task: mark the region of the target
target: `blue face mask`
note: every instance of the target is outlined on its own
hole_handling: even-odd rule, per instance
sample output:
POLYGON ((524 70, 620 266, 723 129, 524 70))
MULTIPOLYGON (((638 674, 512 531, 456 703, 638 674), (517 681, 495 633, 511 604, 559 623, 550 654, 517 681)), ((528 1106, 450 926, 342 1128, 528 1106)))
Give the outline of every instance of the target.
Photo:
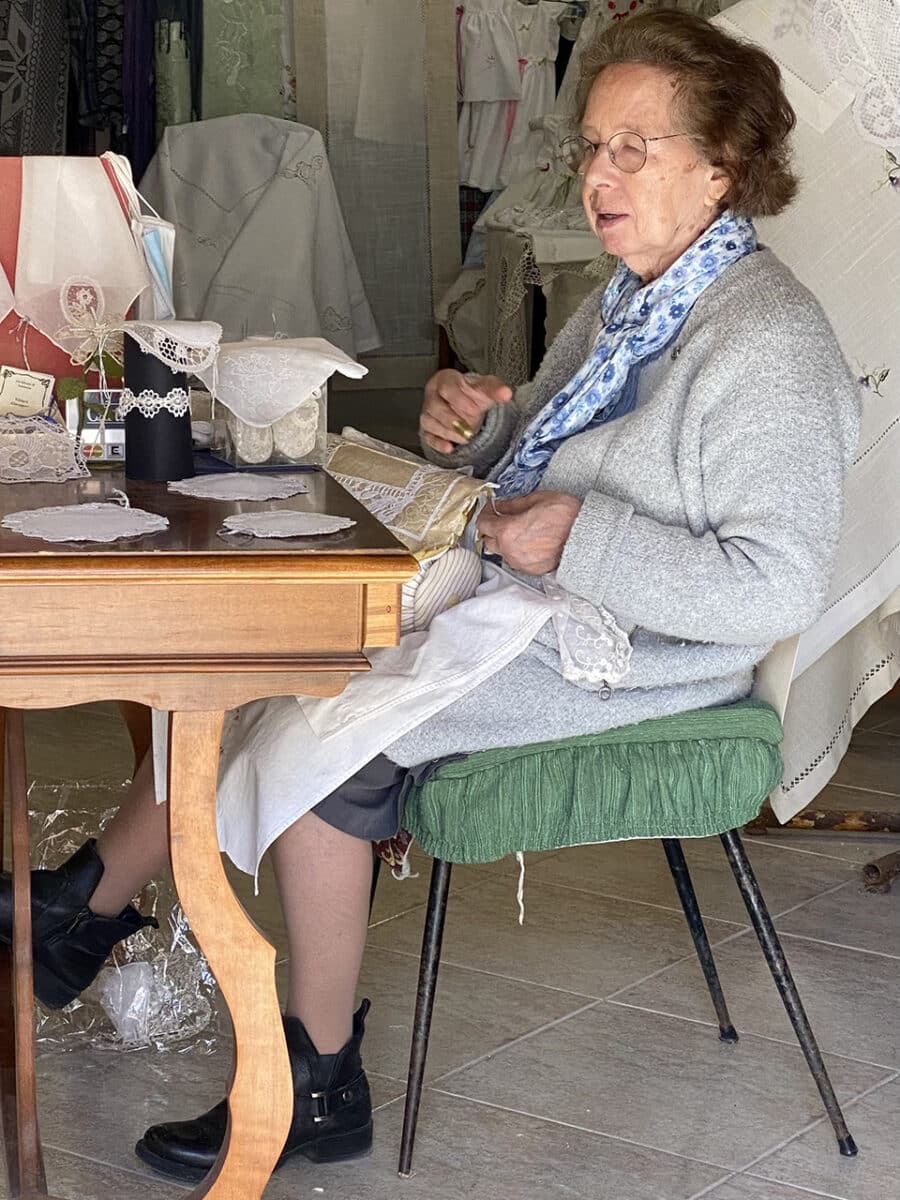
POLYGON ((175 229, 170 223, 150 217, 141 217, 135 224, 141 240, 145 261, 151 277, 153 292, 154 316, 157 320, 174 318, 175 314, 172 274, 175 239, 175 229))

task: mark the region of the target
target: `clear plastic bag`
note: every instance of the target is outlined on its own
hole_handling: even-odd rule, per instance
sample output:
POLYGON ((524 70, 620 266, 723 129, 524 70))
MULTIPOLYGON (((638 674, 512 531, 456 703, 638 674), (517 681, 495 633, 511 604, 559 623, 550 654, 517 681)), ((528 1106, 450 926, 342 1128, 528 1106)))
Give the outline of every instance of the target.
MULTIPOLYGON (((220 1014, 215 980, 191 933, 170 879, 148 884, 134 902, 143 914, 156 916, 160 929, 146 928, 118 946, 92 986, 63 1010, 50 1011, 35 1003, 35 1025, 39 1052, 49 1048, 69 1050, 86 1045, 99 1049, 126 1051, 145 1049, 208 1054, 216 1051, 220 1032, 220 1014)), ((53 868, 106 826, 127 794, 129 783, 118 780, 67 782, 36 780, 28 791, 33 866, 53 868)))

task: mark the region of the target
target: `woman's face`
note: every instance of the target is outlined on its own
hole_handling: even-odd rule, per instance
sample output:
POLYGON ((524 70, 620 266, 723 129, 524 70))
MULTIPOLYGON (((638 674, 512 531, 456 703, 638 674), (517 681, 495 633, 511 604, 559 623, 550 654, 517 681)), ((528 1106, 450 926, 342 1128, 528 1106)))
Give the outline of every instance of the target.
MULTIPOLYGON (((625 173, 611 162, 603 144, 583 171, 582 199, 588 220, 608 253, 619 257, 647 283, 662 274, 716 217, 729 183, 724 173, 703 160, 689 138, 680 136, 663 141, 649 141, 645 165, 636 173, 625 173)), ((580 133, 592 143, 604 143, 619 131, 631 131, 648 139, 683 132, 673 111, 675 83, 671 75, 657 68, 635 64, 618 64, 606 68, 591 88, 580 133)))

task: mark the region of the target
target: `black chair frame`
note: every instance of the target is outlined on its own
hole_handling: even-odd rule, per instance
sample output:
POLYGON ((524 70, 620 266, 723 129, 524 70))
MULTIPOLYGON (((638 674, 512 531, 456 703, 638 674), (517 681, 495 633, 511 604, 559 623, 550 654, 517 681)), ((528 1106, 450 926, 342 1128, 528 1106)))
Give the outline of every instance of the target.
MULTIPOLYGON (((723 847, 770 970, 834 1130, 841 1155, 852 1157, 859 1152, 850 1134, 765 901, 737 830, 720 834, 723 847)), ((415 1137, 422 1091, 449 892, 452 864, 435 858, 433 864, 422 949, 409 1068, 399 1166, 400 1176, 407 1177, 411 1172, 415 1137)), ((661 839, 711 998, 719 1027, 719 1039, 731 1043, 739 1040, 728 1010, 680 840, 661 839)))

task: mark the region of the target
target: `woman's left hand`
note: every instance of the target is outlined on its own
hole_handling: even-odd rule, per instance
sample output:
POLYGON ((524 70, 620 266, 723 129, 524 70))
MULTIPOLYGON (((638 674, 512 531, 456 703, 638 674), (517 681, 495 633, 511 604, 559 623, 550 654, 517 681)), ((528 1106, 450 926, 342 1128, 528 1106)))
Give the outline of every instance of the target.
POLYGON ((573 495, 559 492, 535 491, 529 495, 495 502, 496 513, 488 505, 477 520, 487 552, 499 554, 511 569, 534 575, 546 574, 558 568, 564 546, 582 506, 582 501, 573 495))

